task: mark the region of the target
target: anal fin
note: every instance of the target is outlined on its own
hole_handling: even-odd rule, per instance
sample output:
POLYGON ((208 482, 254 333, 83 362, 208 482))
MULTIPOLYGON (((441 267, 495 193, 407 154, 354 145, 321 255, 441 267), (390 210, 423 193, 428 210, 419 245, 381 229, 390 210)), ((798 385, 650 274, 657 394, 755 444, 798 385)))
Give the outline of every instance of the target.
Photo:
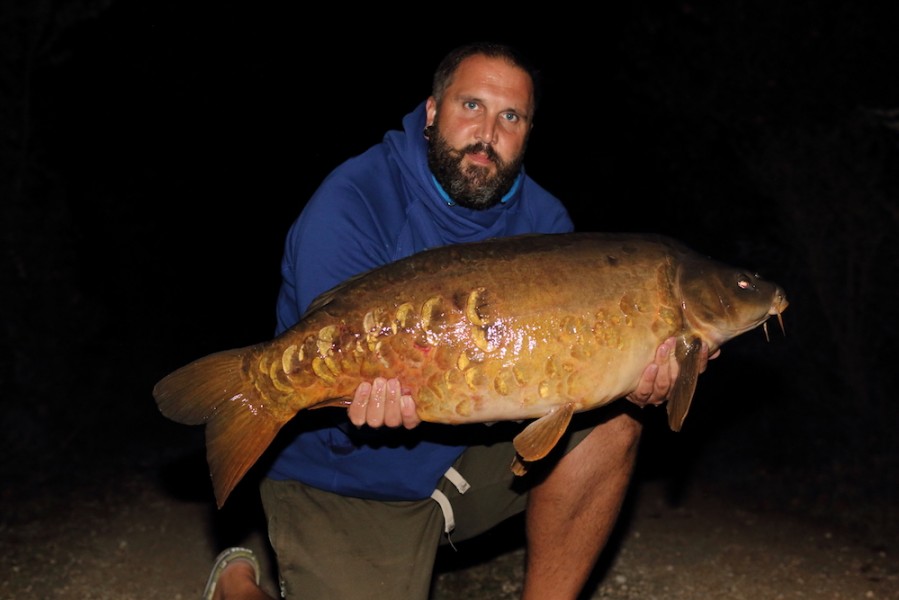
POLYGON ((515 475, 522 475, 528 470, 523 461, 532 462, 538 460, 546 456, 557 443, 566 430, 571 420, 575 408, 573 403, 568 403, 557 408, 550 413, 534 421, 513 439, 513 445, 517 453, 511 467, 515 475))

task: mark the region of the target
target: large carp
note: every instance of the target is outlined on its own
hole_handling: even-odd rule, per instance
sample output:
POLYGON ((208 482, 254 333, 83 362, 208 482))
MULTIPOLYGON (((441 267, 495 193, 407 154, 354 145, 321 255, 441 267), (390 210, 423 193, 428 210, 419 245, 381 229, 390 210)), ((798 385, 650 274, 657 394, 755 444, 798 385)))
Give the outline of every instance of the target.
POLYGON ((788 303, 782 288, 750 272, 711 260, 666 237, 634 234, 571 233, 522 236, 434 248, 357 276, 318 297, 300 322, 271 341, 205 356, 159 380, 153 392, 160 411, 174 421, 191 425, 206 424, 207 459, 219 508, 284 425, 303 409, 347 405, 359 383, 379 376, 398 378, 414 399, 422 421, 450 424, 536 419, 514 438, 516 474, 524 473, 524 463, 545 457, 563 434, 573 414, 605 405, 634 391, 646 366, 653 361, 656 349, 667 337, 676 336, 679 373, 667 404, 670 428, 679 430, 687 414, 699 375, 699 351, 704 341, 712 353, 729 340, 783 313, 788 303))

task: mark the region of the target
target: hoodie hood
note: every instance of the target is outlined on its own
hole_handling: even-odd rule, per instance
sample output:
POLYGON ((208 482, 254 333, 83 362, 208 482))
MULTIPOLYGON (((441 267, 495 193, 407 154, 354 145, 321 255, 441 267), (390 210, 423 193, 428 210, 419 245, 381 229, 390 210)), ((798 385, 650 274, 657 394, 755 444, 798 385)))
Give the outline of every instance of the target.
POLYGON ((407 177, 408 184, 419 187, 412 195, 426 200, 410 208, 410 218, 423 224, 428 222, 435 223, 442 229, 445 237, 456 242, 465 242, 484 238, 485 230, 491 235, 500 235, 506 230, 506 219, 518 211, 518 201, 521 195, 521 184, 525 177, 523 168, 512 188, 501 203, 486 210, 474 210, 456 205, 437 182, 427 164, 427 141, 423 136, 426 120, 426 105, 424 101, 403 119, 403 131, 390 131, 383 137, 390 156, 407 177))

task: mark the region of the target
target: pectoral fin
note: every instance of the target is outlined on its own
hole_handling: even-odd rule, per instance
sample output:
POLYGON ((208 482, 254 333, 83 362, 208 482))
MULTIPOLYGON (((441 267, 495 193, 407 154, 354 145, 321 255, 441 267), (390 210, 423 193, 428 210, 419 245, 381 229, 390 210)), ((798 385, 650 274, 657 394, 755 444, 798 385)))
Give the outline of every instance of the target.
POLYGON ((670 428, 674 431, 680 430, 689 410, 695 391, 699 374, 700 363, 699 359, 702 343, 698 338, 691 341, 682 340, 678 343, 675 352, 675 356, 679 366, 679 372, 667 404, 668 419, 670 428))
POLYGON ((527 468, 523 461, 531 462, 543 458, 552 450, 567 428, 574 412, 574 407, 573 403, 567 403, 533 422, 514 438, 513 445, 517 453, 512 465, 512 471, 517 475, 522 475, 526 472, 527 468))

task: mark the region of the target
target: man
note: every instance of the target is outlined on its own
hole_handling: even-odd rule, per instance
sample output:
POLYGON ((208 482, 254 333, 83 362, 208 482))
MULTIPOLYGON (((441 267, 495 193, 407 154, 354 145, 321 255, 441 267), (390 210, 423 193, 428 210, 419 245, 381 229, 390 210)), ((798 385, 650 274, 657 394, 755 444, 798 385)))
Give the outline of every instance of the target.
MULTIPOLYGON (((524 424, 442 426, 419 422, 412 397, 403 394, 402 381, 378 379, 360 386, 347 413, 330 410, 315 426, 292 432, 276 456, 261 489, 271 542, 276 552, 283 595, 292 598, 362 598, 427 599, 438 544, 472 537, 526 509, 527 561, 522 599, 576 598, 614 527, 633 469, 642 424, 630 407, 662 403, 676 374, 672 340, 665 341, 630 400, 576 416, 558 451, 534 465, 528 474, 517 479, 509 469, 514 453, 510 439, 524 424)), ((353 275, 431 247, 523 233, 562 233, 574 229, 563 204, 526 175, 522 164, 538 101, 536 75, 514 50, 498 44, 474 44, 451 51, 436 70, 431 97, 403 119, 404 131, 389 131, 381 143, 339 166, 322 183, 288 233, 277 310, 279 333, 295 323, 315 296, 353 275)), ((265 597, 258 588, 258 567, 247 550, 231 549, 220 555, 207 587, 207 598, 265 597)))

